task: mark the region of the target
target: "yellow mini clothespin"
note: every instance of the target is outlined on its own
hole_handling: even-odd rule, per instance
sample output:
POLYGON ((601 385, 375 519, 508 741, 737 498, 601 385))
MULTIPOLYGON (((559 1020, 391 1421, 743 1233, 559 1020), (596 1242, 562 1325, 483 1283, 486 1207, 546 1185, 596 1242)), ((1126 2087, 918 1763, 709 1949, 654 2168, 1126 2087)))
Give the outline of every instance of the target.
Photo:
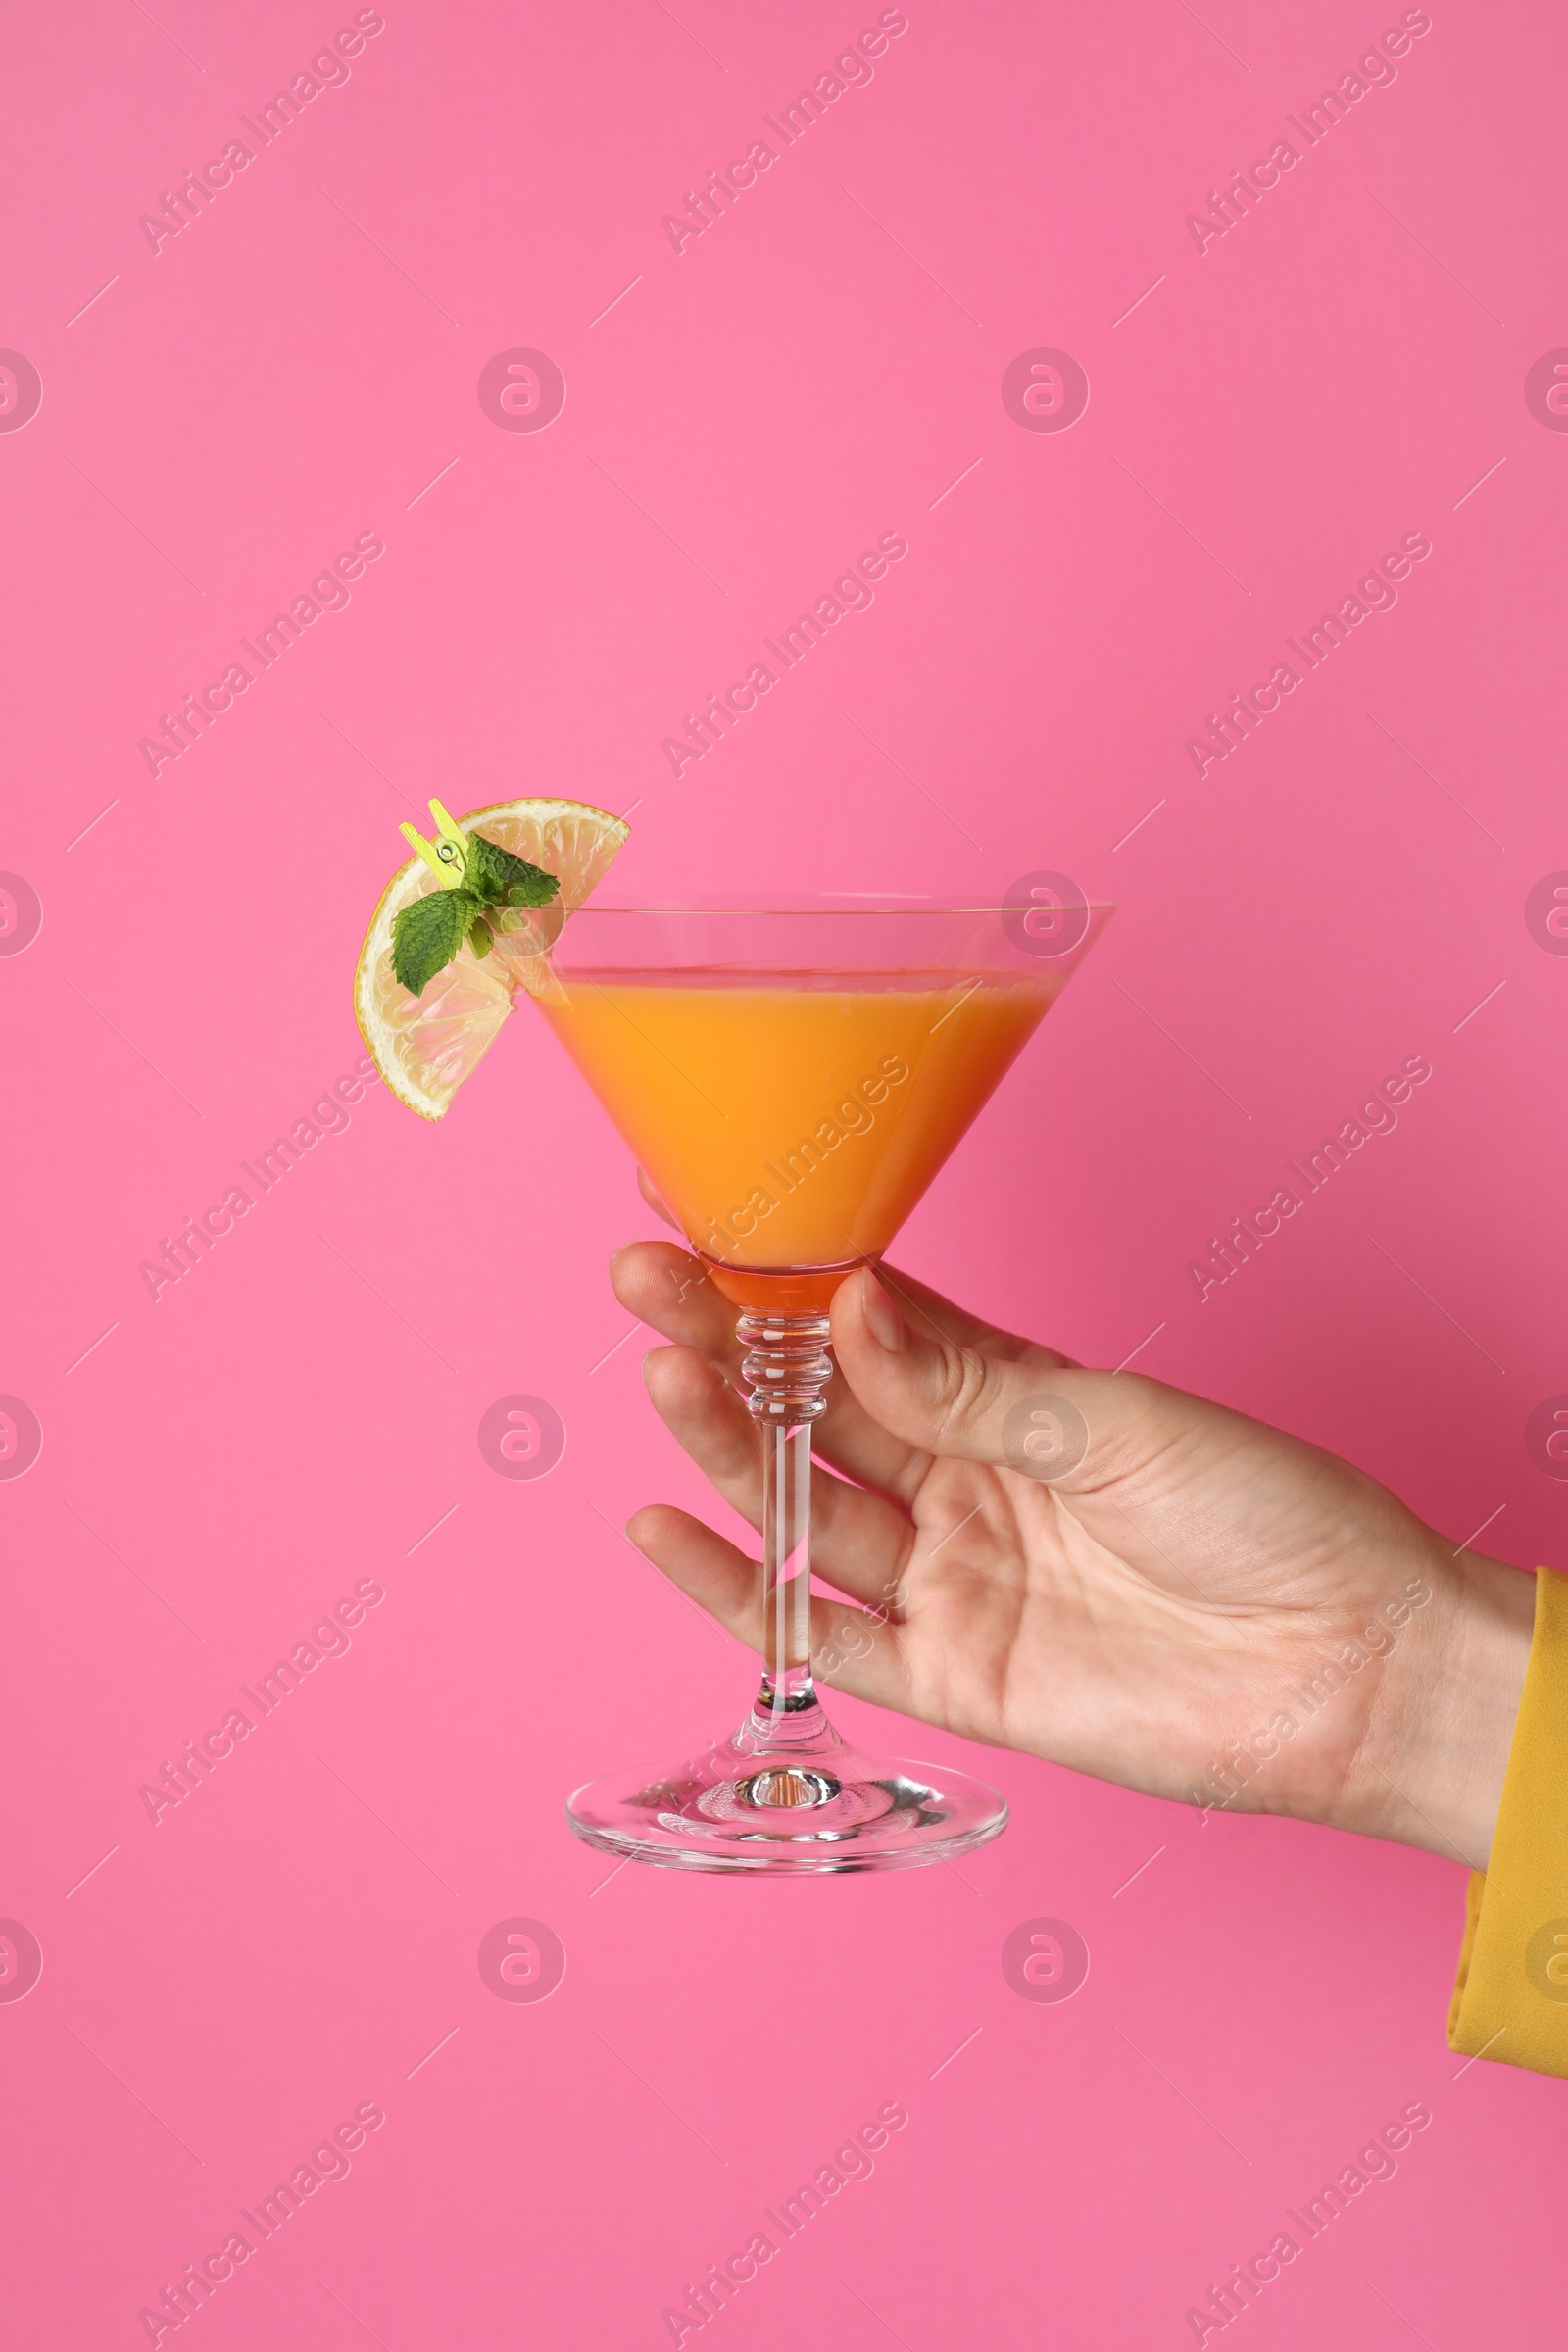
POLYGON ((428 805, 438 829, 437 842, 427 841, 411 823, 401 823, 400 830, 410 845, 443 885, 451 889, 461 884, 465 868, 466 837, 439 800, 432 799, 428 805))

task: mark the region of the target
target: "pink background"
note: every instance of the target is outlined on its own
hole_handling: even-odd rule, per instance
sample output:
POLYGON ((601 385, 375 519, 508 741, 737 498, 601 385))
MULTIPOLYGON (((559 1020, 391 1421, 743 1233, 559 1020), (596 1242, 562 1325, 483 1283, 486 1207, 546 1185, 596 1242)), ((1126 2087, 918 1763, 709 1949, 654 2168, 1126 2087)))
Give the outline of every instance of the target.
POLYGON ((1371 0, 1047 9, 922 0, 858 87, 679 256, 661 221, 855 37, 876 8, 394 6, 352 69, 156 256, 137 221, 354 17, 351 8, 99 5, 13 20, 4 184, 12 235, 0 339, 39 370, 43 406, 1 444, 11 719, 1 862, 39 894, 42 931, 0 966, 9 1137, 1 1385, 42 1422, 37 1464, 2 1486, 7 1826, 0 1908, 42 1945, 42 1980, 0 2013, 9 2333, 93 2352, 148 2340, 137 2315, 364 2102, 387 2122, 202 2311, 213 2348, 659 2344, 664 2311, 887 2101, 910 2122, 714 2324, 732 2347, 1156 2346, 1193 2340, 1183 2314, 1410 2101, 1434 2124, 1246 2317, 1253 2348, 1518 2342, 1559 2309, 1564 2085, 1447 2054, 1443 2032, 1463 1896, 1458 1865, 1298 1826, 1200 1815, 840 1707, 864 1737, 978 1766, 1008 1791, 1012 1830, 959 1869, 765 1888, 609 1867, 563 1829, 564 1792, 630 1752, 677 1750, 737 1715, 751 1669, 616 1534, 638 1501, 704 1495, 650 1412, 604 1260, 649 1224, 622 1151, 541 1029, 521 1013, 441 1129, 418 1124, 378 1089, 156 1303, 137 1269, 356 1062, 350 968, 411 808, 552 791, 636 810, 623 893, 996 890, 1043 865, 1122 903, 1116 924, 902 1242, 908 1268, 1091 1361, 1139 1365, 1298 1430, 1377 1472, 1438 1525, 1524 1564, 1563 1557, 1563 1491, 1525 1450, 1530 1412, 1563 1387, 1561 957, 1524 920, 1531 887, 1567 862, 1555 708, 1567 444, 1524 399, 1526 369, 1562 341, 1561 11, 1456 4, 1242 222, 1200 254, 1185 219, 1398 21, 1371 0), (1406 1056, 1422 1054, 1433 1079, 1246 1272, 1200 1303, 1185 1266, 1406 1056), (661 742, 886 530, 910 554, 721 747, 674 779, 661 742), (1245 746, 1198 779, 1185 741, 1410 531, 1434 552, 1245 746), (364 531, 385 542, 352 593, 156 780, 137 745, 364 531), (137 1792, 363 1578, 386 1597, 301 1689, 156 1827, 137 1792), (548 1479, 498 1478, 475 1444, 480 1414, 514 1391, 547 1397, 568 1436, 548 1479), (1073 1923, 1093 1968, 1066 2004, 1020 2000, 1000 1968, 1004 1937, 1040 1915, 1073 1923), (1073 354, 1093 391, 1070 432, 1023 431, 1000 397, 1004 368, 1038 346, 1073 354), (566 1977, 541 2005, 498 1999, 475 1965, 482 1936, 519 1915, 561 1936, 566 1977), (547 432, 500 431, 474 387, 511 347, 549 353, 568 390, 547 432))

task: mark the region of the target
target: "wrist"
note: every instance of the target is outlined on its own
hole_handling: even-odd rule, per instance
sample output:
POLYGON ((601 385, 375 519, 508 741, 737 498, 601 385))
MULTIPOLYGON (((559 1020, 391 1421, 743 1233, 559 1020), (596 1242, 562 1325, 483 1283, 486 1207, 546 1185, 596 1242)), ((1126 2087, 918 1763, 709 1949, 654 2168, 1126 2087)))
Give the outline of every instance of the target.
POLYGON ((1488 1866, 1513 1732, 1523 1689, 1534 1624, 1535 1577, 1501 1562, 1466 1551, 1453 1558, 1445 1544, 1435 1582, 1437 1602, 1390 1679, 1367 1757, 1371 1785, 1365 1792, 1379 1817, 1366 1825, 1380 1834, 1484 1870, 1488 1866))

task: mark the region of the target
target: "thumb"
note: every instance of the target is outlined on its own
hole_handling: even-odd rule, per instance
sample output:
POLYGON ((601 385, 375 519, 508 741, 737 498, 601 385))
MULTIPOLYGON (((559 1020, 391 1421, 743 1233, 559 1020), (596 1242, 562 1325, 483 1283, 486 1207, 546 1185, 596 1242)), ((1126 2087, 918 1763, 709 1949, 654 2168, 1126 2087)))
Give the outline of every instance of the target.
POLYGON ((1035 1360, 1010 1360, 917 1329, 906 1322, 885 1285, 866 1267, 841 1284, 831 1305, 832 1339, 838 1364, 860 1404, 884 1427, 926 1453, 989 1463, 1076 1493, 1126 1471, 1149 1448, 1149 1396, 1164 1395, 1158 1385, 1062 1363, 1042 1349, 1035 1360))

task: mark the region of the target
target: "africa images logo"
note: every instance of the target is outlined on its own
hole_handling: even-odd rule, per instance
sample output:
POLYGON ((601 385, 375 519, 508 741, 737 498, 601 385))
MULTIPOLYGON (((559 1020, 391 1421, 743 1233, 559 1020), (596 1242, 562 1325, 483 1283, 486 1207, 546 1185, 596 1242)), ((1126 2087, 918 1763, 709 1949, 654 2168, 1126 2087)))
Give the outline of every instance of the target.
POLYGON ((548 427, 563 411, 567 393, 563 370, 549 355, 533 347, 510 347, 495 354, 481 370, 477 384, 478 405, 493 424, 510 433, 535 433, 548 427))
POLYGON ((477 1966, 481 1980, 493 1994, 510 2003, 533 2004, 549 1998, 565 1976, 566 1956, 561 1937, 547 1924, 535 1918, 518 1916, 502 1920, 488 1931, 477 1949, 477 1966))
MULTIPOLYGON (((1568 348, 1556 347, 1542 354, 1527 371, 1524 388, 1527 407, 1537 422, 1553 432, 1568 432, 1568 348)), ((10 357, 0 353, 0 359, 10 357)))
POLYGON ((42 1952, 36 1938, 22 1922, 0 1917, 0 2003, 12 2003, 25 1998, 39 1981, 43 1966, 42 1952))
POLYGON ((10 1395, 0 1395, 0 1479, 9 1480, 24 1477, 37 1459, 42 1447, 43 1434, 37 1415, 24 1399, 10 1395))
POLYGON ((33 943, 42 925, 42 906, 37 893, 24 877, 9 871, 0 871, 0 957, 21 955, 33 943))
POLYGON ((1087 410, 1090 394, 1089 379, 1081 365, 1069 353, 1051 347, 1035 347, 1019 353, 1007 366, 1001 380, 1001 395, 1004 409, 1015 423, 1033 433, 1057 433, 1072 427, 1087 410))
POLYGON ((1090 1967, 1089 1949, 1081 1934, 1069 1923, 1054 1917, 1035 1917, 1022 1922, 1010 1932, 1002 1948, 1001 1963, 1004 1979, 1015 1993, 1031 2003, 1057 2004, 1071 1998, 1087 1981, 1090 1967))
POLYGON ((1311 149, 1319 145, 1373 90, 1390 88, 1399 75, 1396 60, 1405 59, 1415 41, 1433 30, 1433 20, 1423 8, 1405 10, 1399 28, 1390 28, 1314 103, 1303 105, 1302 116, 1288 114, 1286 120, 1302 146, 1283 135, 1273 143, 1268 156, 1254 161, 1247 171, 1233 170, 1227 186, 1208 191, 1209 215, 1189 214, 1186 224, 1200 257, 1218 239, 1230 233, 1311 149))
POLYGON ((662 223, 676 255, 721 220, 748 189, 821 120, 850 90, 866 88, 875 76, 873 63, 885 56, 891 39, 901 38, 910 28, 905 12, 896 8, 882 11, 876 26, 867 27, 791 102, 779 105, 779 118, 765 114, 761 120, 780 144, 776 148, 765 136, 752 140, 745 155, 733 159, 723 170, 710 169, 704 187, 688 189, 684 195, 685 215, 666 214, 662 223))
POLYGON ((16 350, 0 349, 0 432, 17 431, 25 426, 37 412, 42 400, 42 385, 37 369, 25 356, 16 350))
POLYGON ((565 1449, 566 1434, 561 1415, 548 1400, 528 1393, 513 1393, 499 1398, 489 1406, 479 1420, 477 1435, 479 1451, 491 1469, 508 1480, 532 1480, 548 1475, 560 1461, 565 1449))

